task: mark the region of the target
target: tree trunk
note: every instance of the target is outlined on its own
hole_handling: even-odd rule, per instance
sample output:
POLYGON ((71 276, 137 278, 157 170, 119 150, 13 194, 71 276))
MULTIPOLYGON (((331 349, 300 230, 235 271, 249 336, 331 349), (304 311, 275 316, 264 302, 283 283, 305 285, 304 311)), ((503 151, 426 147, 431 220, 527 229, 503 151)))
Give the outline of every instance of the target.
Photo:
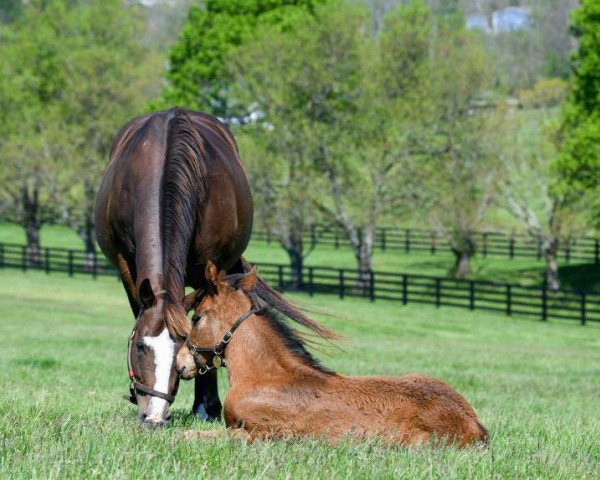
POLYGON ((289 250, 288 253, 290 260, 291 275, 290 284, 290 289, 297 290, 301 288, 303 283, 303 258, 302 253, 294 250, 289 250))
POLYGON ((547 244, 544 249, 544 252, 547 266, 545 278, 546 278, 546 287, 550 290, 559 290, 560 286, 559 271, 557 261, 557 256, 559 245, 558 239, 552 238, 547 244))
POLYGON ((23 185, 22 190, 23 223, 26 233, 27 262, 31 266, 37 267, 41 266, 40 243, 40 232, 42 223, 39 217, 39 187, 35 185, 30 193, 28 185, 23 185))
POLYGON ((450 273, 455 278, 461 279, 466 277, 470 272, 470 260, 476 251, 476 245, 474 240, 469 232, 461 232, 456 240, 451 240, 451 248, 455 256, 455 263, 450 273))
POLYGON ((372 263, 373 245, 373 241, 374 235, 371 229, 367 230, 363 236, 361 229, 360 228, 356 235, 358 242, 355 247, 355 257, 357 261, 358 271, 358 280, 357 287, 360 294, 366 296, 370 294, 371 288, 372 263))
POLYGON ((452 276, 456 278, 464 278, 469 275, 470 271, 470 257, 467 251, 466 250, 462 251, 454 251, 455 257, 455 264, 451 272, 452 276))
POLYGON ((290 282, 288 288, 294 290, 298 290, 302 287, 303 281, 303 271, 304 247, 301 229, 291 229, 285 237, 280 240, 289 257, 291 274, 290 282))
POLYGON ((95 253, 96 245, 96 237, 94 217, 94 204, 92 199, 87 205, 84 233, 84 239, 86 254, 86 269, 91 270, 95 268, 96 257, 95 253))

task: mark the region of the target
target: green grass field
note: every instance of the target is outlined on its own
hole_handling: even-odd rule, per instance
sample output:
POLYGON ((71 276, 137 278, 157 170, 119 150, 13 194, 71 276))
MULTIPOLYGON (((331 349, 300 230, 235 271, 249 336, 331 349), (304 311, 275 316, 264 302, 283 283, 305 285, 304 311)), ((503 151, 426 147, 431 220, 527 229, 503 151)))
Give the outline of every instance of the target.
MULTIPOLYGON (((489 257, 475 256, 472 261, 472 272, 469 278, 476 280, 488 280, 525 285, 538 285, 543 282, 545 263, 534 258, 528 259, 517 258, 512 260, 500 257, 489 257)), ((382 252, 377 250, 374 255, 374 270, 442 276, 446 276, 453 264, 454 258, 450 252, 441 248, 434 256, 428 253, 406 253, 395 251, 382 252)), ((600 290, 600 269, 595 265, 571 263, 566 263, 561 259, 561 280, 565 289, 600 290)), ((306 259, 306 265, 321 266, 355 269, 356 263, 352 251, 348 248, 317 247, 306 259)), ((69 248, 81 250, 83 246, 81 241, 73 231, 63 226, 44 226, 41 232, 41 242, 43 246, 69 248)), ((265 262, 288 263, 289 259, 284 250, 275 242, 268 246, 265 242, 251 242, 244 256, 254 262, 265 262)), ((17 225, 0 222, 0 242, 25 243, 24 230, 17 225)))
MULTIPOLYGON (((520 318, 432 307, 402 306, 383 301, 372 304, 361 299, 338 300, 331 296, 290 295, 297 303, 339 315, 317 317, 349 338, 339 349, 332 348, 324 363, 346 374, 402 374, 413 370, 437 376, 453 385, 470 400, 492 435, 488 450, 435 449, 425 446, 409 449, 384 447, 374 442, 330 447, 319 441, 289 441, 247 444, 220 439, 201 444, 180 441, 181 432, 190 428, 215 428, 189 417, 193 384, 183 384, 175 404, 173 425, 155 432, 138 428, 135 408, 120 398, 127 391, 126 340, 133 321, 119 282, 110 278, 93 281, 82 276, 71 279, 61 274, 25 273, 0 270, 0 318, 2 339, 0 381, 0 478, 416 478, 598 478, 600 463, 600 325, 581 326, 570 322, 540 322, 520 318)), ((226 390, 225 375, 220 375, 221 392, 226 390)))

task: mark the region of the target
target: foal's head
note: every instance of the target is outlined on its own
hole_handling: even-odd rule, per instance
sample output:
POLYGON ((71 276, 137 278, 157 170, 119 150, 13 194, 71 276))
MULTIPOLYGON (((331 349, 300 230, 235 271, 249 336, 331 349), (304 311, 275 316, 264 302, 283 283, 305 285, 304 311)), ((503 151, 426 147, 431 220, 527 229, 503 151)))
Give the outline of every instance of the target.
POLYGON ((257 280, 256 268, 243 275, 238 274, 227 277, 224 271, 218 272, 215 264, 209 263, 206 268, 207 293, 196 308, 192 320, 192 328, 188 338, 190 344, 207 347, 208 351, 199 351, 197 355, 192 355, 187 345, 182 346, 177 356, 176 367, 182 378, 189 379, 197 375, 199 371, 213 364, 215 355, 212 349, 223 340, 224 336, 240 318, 253 309, 252 292, 257 280))
MULTIPOLYGON (((143 426, 158 426, 167 423, 169 419, 169 406, 174 399, 179 381, 175 365, 176 355, 189 329, 189 322, 186 315, 187 304, 193 300, 187 296, 183 305, 173 302, 164 291, 156 291, 148 278, 141 282, 138 293, 140 310, 130 338, 128 349, 128 369, 132 384, 130 400, 138 405, 138 417, 143 426)), ((194 292, 193 297, 198 297, 194 292)))

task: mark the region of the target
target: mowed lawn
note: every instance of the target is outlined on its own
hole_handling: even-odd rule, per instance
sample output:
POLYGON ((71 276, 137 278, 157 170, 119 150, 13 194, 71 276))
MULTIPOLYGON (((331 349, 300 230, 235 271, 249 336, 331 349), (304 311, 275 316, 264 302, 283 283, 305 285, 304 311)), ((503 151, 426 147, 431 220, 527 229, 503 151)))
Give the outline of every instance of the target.
MULTIPOLYGON (((468 398, 491 433, 489 449, 421 448, 384 447, 376 442, 346 443, 334 448, 318 440, 257 443, 251 445, 226 439, 197 443, 179 439, 184 430, 216 428, 188 416, 192 400, 192 383, 183 384, 175 404, 172 426, 155 431, 142 430, 136 423, 136 409, 120 398, 127 391, 126 342, 133 322, 120 284, 112 277, 93 281, 84 277, 0 270, 0 478, 325 478, 598 478, 600 467, 600 326, 561 322, 544 323, 520 318, 432 307, 402 306, 391 303, 348 299, 342 301, 330 296, 289 295, 297 303, 338 316, 314 315, 349 338, 338 348, 325 348, 331 357, 323 357, 326 364, 346 374, 401 374, 415 370, 437 376, 455 387, 468 398)), ((226 390, 225 374, 220 377, 221 392, 226 390)))

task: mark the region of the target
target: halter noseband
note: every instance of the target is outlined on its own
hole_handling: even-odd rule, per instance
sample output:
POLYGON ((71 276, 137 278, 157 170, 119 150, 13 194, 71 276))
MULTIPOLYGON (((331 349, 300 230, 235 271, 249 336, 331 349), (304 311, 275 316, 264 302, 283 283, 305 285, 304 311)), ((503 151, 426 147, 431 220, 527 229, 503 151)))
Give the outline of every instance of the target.
POLYGON ((185 343, 195 360, 200 353, 213 353, 212 365, 207 364, 200 366, 198 373, 199 375, 203 375, 212 370, 221 367, 221 366, 226 367, 224 356, 225 350, 232 338, 233 334, 242 323, 245 320, 256 313, 257 313, 261 310, 253 308, 239 317, 229 330, 224 335, 221 341, 212 347, 208 347, 196 345, 190 342, 189 338, 186 338, 185 343))
MULTIPOLYGON (((136 392, 141 392, 148 395, 163 399, 164 400, 171 404, 175 401, 175 396, 170 394, 161 392, 153 389, 143 384, 136 376, 132 366, 131 357, 131 346, 137 330, 138 323, 137 320, 128 340, 128 351, 127 360, 128 372, 130 380, 130 386, 129 388, 130 392, 129 396, 125 395, 123 397, 124 399, 129 401, 132 403, 137 404, 136 392)), ((167 290, 161 290, 154 295, 156 296, 162 294, 166 294, 167 290)))

